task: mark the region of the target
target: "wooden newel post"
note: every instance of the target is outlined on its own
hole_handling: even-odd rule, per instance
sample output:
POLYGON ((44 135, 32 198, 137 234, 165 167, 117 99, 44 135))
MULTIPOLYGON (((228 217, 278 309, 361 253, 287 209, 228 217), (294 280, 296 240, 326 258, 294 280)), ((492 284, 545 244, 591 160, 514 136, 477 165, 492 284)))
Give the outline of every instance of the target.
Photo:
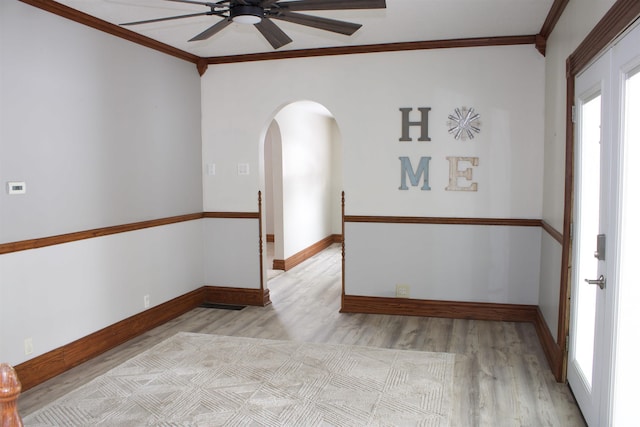
POLYGON ((0 427, 22 427, 23 424, 18 412, 17 403, 18 397, 21 391, 21 384, 14 369, 5 362, 0 365, 0 427))

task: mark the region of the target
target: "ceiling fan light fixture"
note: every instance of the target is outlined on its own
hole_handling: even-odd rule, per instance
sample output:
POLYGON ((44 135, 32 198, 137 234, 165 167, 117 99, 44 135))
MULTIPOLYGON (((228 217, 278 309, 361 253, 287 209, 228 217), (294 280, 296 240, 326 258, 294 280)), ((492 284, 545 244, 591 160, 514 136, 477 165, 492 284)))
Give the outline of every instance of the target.
POLYGON ((252 5, 236 5, 231 8, 230 12, 232 21, 236 23, 243 24, 259 24, 262 20, 264 15, 264 11, 261 7, 252 5))

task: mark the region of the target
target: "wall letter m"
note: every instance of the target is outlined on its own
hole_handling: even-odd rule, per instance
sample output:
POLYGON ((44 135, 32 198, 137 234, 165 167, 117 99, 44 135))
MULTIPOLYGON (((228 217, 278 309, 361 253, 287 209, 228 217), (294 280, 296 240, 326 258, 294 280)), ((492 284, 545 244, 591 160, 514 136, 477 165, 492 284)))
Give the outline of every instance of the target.
POLYGON ((423 184, 420 190, 426 191, 430 191, 431 189, 429 185, 429 163, 432 157, 421 157, 416 171, 413 170, 410 159, 407 157, 399 157, 401 164, 401 183, 400 190, 408 190, 408 187, 406 183, 407 176, 412 186, 418 186, 420 178, 423 177, 423 184))

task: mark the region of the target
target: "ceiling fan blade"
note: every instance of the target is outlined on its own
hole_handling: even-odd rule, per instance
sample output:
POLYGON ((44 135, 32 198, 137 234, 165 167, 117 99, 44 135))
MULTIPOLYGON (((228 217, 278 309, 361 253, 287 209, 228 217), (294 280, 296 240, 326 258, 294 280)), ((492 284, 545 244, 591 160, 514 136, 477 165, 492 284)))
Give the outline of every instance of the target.
POLYGON ((167 1, 181 3, 191 4, 202 5, 209 7, 223 7, 224 5, 220 3, 227 3, 227 1, 222 1, 214 3, 212 2, 204 2, 192 0, 164 0, 167 1))
POLYGON ((269 19, 263 19, 260 23, 254 25, 271 45, 275 50, 293 41, 292 39, 274 23, 269 19))
POLYGON ((293 23, 342 34, 351 35, 363 25, 354 23, 315 16, 289 12, 281 12, 269 17, 293 23))
POLYGON ((225 28, 231 24, 231 19, 225 18, 207 29, 201 33, 190 39, 189 42, 194 41, 200 41, 205 40, 209 38, 225 28))
POLYGON ((204 12, 182 15, 160 18, 138 21, 123 23, 119 25, 134 25, 150 23, 179 19, 207 15, 212 15, 212 12, 208 11, 204 12))
POLYGON ((294 11, 311 10, 339 10, 362 9, 382 9, 386 8, 386 0, 311 0, 285 1, 273 2, 269 0, 263 3, 263 7, 265 7, 265 3, 270 3, 282 9, 294 11))

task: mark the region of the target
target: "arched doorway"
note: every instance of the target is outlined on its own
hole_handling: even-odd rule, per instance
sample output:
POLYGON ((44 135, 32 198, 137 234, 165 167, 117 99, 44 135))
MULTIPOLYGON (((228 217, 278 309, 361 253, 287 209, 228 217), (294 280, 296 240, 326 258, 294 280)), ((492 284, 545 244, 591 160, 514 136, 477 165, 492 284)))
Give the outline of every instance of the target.
POLYGON ((332 114, 323 105, 310 101, 297 101, 286 105, 277 111, 266 132, 263 147, 265 191, 265 231, 267 244, 266 259, 267 279, 276 276, 278 271, 287 270, 298 264, 319 249, 341 238, 342 144, 338 125, 332 114))

